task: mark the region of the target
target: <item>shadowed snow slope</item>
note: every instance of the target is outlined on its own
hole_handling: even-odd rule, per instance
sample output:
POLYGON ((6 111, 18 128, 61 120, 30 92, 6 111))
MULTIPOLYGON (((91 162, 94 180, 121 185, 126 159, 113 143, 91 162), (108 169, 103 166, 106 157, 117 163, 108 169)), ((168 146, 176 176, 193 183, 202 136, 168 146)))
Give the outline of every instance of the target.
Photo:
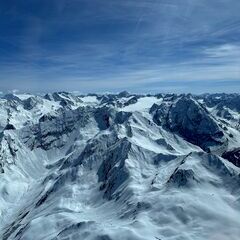
POLYGON ((118 94, 77 96, 64 92, 40 96, 24 94, 6 95, 0 101, 0 240, 76 240, 80 239, 93 240, 206 240, 228 239, 238 240, 240 235, 240 179, 239 156, 240 141, 239 122, 239 94, 205 95, 200 96, 160 94, 150 96, 136 95, 125 92, 118 94))

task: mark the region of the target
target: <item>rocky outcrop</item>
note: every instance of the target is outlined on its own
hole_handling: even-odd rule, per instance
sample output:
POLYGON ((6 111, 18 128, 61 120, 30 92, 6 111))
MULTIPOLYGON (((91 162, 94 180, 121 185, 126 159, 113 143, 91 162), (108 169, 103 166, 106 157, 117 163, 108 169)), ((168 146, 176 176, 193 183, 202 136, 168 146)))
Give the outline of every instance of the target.
POLYGON ((226 159, 230 162, 234 164, 235 166, 240 167, 240 148, 237 148, 230 151, 227 151, 222 154, 222 157, 226 159))
POLYGON ((150 110, 153 115, 153 119, 157 124, 162 126, 171 131, 177 133, 183 137, 188 141, 199 146, 205 150, 209 150, 212 146, 221 145, 226 141, 223 131, 212 116, 210 116, 206 109, 190 96, 182 96, 173 102, 171 101, 167 101, 158 106, 154 104, 150 110))

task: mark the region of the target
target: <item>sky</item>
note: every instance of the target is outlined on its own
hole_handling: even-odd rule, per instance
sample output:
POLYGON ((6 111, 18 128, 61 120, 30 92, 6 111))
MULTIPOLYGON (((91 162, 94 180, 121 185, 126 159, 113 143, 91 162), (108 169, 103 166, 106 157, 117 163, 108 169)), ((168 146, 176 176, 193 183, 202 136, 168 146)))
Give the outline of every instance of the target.
POLYGON ((240 92, 240 0, 235 0, 0 0, 0 92, 12 91, 31 92, 77 91, 82 93, 95 92, 118 92, 124 90, 132 92, 150 93, 165 92, 190 92, 194 93, 213 92, 240 92))

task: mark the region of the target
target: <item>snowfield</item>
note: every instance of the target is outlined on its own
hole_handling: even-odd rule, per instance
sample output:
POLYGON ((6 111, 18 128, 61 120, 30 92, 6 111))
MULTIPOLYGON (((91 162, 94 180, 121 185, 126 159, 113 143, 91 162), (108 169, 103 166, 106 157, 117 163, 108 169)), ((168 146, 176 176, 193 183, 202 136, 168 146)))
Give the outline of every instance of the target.
POLYGON ((240 234, 240 94, 207 94, 198 96, 169 94, 145 95, 130 94, 126 92, 115 94, 76 96, 65 91, 41 96, 29 94, 8 94, 0 99, 0 239, 5 240, 169 240, 239 240, 240 234))

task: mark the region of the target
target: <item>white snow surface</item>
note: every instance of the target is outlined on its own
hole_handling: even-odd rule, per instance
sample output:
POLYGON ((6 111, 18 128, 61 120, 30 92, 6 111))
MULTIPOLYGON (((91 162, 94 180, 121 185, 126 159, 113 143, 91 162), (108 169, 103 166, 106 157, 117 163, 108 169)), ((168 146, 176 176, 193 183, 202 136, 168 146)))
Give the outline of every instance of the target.
POLYGON ((16 94, 3 97, 0 102, 0 239, 5 240, 137 240, 238 240, 240 235, 240 167, 236 163, 222 157, 222 153, 240 147, 239 116, 240 102, 238 102, 239 95, 200 96, 182 95, 161 95, 149 96, 129 94, 85 96, 77 97, 65 92, 44 96, 35 96, 31 94, 16 94))

